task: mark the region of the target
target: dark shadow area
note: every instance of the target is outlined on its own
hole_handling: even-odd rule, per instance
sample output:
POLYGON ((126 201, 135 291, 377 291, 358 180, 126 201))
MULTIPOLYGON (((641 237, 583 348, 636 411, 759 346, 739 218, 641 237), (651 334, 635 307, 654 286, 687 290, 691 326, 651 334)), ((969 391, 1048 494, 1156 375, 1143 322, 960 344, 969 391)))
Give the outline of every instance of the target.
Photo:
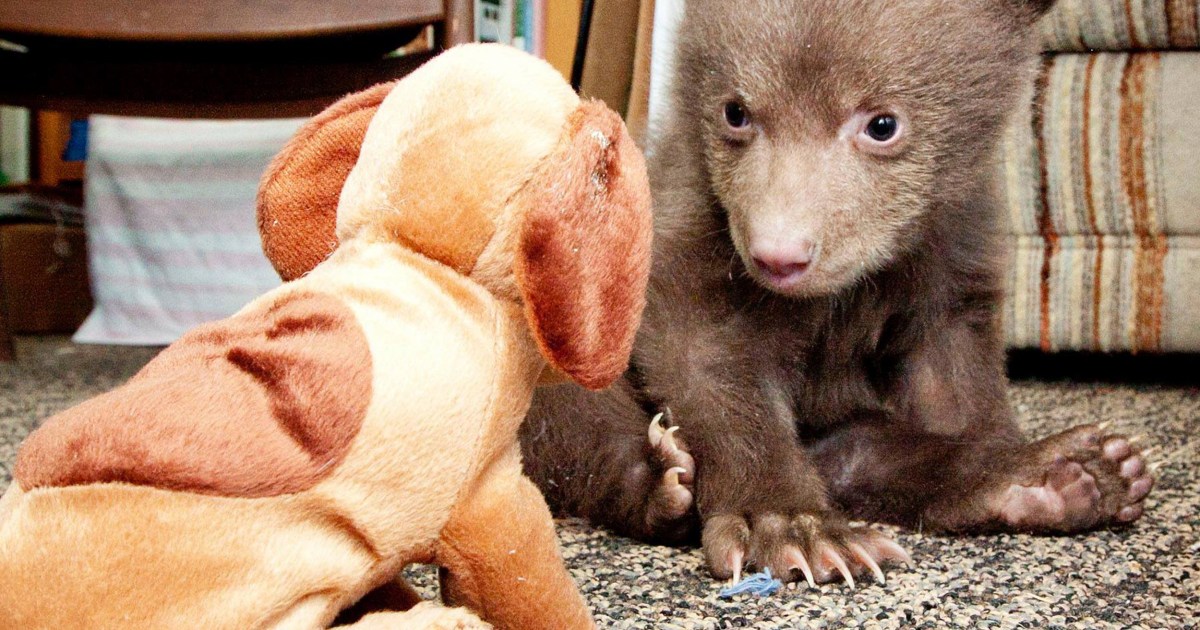
POLYGON ((1175 353, 1151 354, 1072 352, 1047 353, 1036 350, 1013 350, 1008 353, 1008 375, 1013 381, 1028 380, 1172 385, 1179 386, 1200 386, 1200 353, 1175 353))

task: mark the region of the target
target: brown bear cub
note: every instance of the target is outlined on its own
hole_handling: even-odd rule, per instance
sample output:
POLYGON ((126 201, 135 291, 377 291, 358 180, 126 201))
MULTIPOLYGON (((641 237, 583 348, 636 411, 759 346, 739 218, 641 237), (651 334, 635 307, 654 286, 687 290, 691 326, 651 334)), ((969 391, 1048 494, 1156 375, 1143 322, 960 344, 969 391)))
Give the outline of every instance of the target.
POLYGON ((700 536, 710 569, 716 577, 737 576, 746 565, 811 583, 871 573, 882 581, 881 563, 908 555, 880 532, 848 525, 847 518, 881 521, 945 532, 1072 532, 1137 520, 1153 482, 1135 441, 1090 424, 1033 443, 1022 437, 1006 402, 1003 347, 998 322, 1002 294, 999 222, 1004 213, 993 182, 1001 133, 1032 83, 1036 54, 1033 25, 1052 0, 688 0, 679 40, 670 112, 651 148, 656 238, 649 303, 627 378, 600 395, 572 386, 554 387, 537 397, 523 436, 527 470, 559 511, 588 517, 621 533, 652 541, 684 542, 700 536))

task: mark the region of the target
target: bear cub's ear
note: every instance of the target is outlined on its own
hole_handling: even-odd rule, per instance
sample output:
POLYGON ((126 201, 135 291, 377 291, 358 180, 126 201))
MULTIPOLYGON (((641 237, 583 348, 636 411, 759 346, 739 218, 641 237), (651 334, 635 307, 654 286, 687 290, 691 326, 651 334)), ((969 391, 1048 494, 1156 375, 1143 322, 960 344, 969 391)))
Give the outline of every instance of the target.
POLYGON ((1050 10, 1055 4, 1057 0, 1004 0, 1007 2, 1013 3, 1033 14, 1033 18, 1039 18, 1050 10))

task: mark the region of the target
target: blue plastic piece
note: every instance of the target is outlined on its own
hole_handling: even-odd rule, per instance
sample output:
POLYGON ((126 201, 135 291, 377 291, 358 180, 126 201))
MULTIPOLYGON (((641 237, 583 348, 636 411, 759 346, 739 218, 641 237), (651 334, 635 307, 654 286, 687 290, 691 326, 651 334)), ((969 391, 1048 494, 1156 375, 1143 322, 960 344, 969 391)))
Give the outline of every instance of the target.
POLYGON ((68 143, 61 158, 65 161, 81 161, 86 159, 88 138, 88 121, 84 119, 71 120, 68 143))
POLYGON ((739 582, 720 591, 718 597, 724 599, 729 599, 738 594, 749 593, 761 596, 770 596, 783 587, 782 581, 772 577, 771 571, 768 567, 762 572, 747 576, 739 582))

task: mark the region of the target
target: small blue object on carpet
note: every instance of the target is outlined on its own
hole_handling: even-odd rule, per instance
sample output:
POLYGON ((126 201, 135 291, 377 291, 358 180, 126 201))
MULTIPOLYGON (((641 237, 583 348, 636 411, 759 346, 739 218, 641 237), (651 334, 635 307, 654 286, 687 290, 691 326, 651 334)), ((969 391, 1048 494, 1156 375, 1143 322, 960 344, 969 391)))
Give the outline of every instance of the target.
POLYGON ((768 567, 762 572, 750 575, 739 582, 720 591, 718 597, 724 599, 729 599, 738 594, 749 593, 760 596, 770 596, 784 586, 780 580, 772 577, 771 571, 768 567))

